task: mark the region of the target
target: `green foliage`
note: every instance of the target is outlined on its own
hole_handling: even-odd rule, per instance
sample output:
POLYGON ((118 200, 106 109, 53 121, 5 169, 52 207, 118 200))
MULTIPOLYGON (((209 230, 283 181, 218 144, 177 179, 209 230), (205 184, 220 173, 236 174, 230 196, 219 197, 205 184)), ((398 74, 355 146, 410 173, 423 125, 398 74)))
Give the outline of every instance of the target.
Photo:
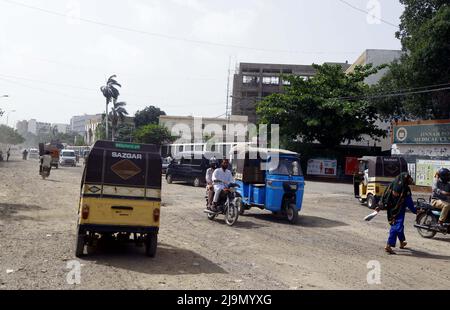
POLYGON ((136 112, 134 120, 136 128, 138 128, 145 125, 152 124, 158 124, 159 122, 159 116, 164 115, 166 115, 166 113, 158 108, 154 106, 149 106, 144 109, 144 110, 136 112))
POLYGON ((332 148, 348 140, 361 140, 363 135, 368 135, 375 138, 387 135, 375 125, 377 118, 376 109, 366 100, 362 99, 369 92, 369 87, 364 82, 365 78, 377 72, 378 68, 374 68, 370 65, 357 67, 354 73, 346 75, 340 66, 325 64, 321 66, 313 65, 318 72, 314 77, 305 80, 301 77, 294 76, 286 77, 291 83, 284 94, 274 94, 265 98, 257 107, 257 111, 262 123, 271 124, 280 124, 280 133, 284 141, 299 139, 304 142, 312 142, 317 141, 326 146, 332 148))
POLYGON ((25 140, 17 131, 12 128, 5 125, 0 125, 0 143, 7 144, 15 145, 23 143, 25 140))
MULTIPOLYGON (((423 87, 425 86, 445 84, 449 84, 450 68, 450 6, 447 1, 437 0, 401 0, 405 7, 405 11, 402 16, 402 22, 397 37, 402 41, 403 49, 409 51, 399 61, 390 66, 390 72, 382 78, 375 90, 379 93, 391 93, 400 90, 426 90, 435 89, 440 87, 423 87)), ((430 118, 441 119, 450 117, 450 91, 445 89, 440 91, 384 98, 376 101, 380 113, 385 116, 397 115, 405 119, 412 118, 430 118)))
POLYGON ((164 126, 157 124, 149 124, 141 127, 136 130, 134 134, 134 138, 135 142, 151 144, 160 145, 173 142, 178 138, 173 136, 172 136, 168 129, 164 126))
POLYGON ((119 125, 124 123, 125 119, 128 114, 127 110, 125 109, 126 103, 127 102, 121 102, 113 101, 113 104, 109 113, 109 120, 111 123, 111 136, 113 141, 115 141, 117 137, 116 136, 119 125))

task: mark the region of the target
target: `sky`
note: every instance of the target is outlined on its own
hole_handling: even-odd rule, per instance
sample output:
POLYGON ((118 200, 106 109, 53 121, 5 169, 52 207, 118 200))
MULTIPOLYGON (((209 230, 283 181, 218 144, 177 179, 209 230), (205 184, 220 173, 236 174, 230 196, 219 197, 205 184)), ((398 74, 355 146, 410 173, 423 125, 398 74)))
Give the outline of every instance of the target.
MULTIPOLYGON (((216 116, 224 114, 227 95, 228 68, 233 74, 239 62, 252 62, 305 64, 329 62, 354 62, 365 49, 400 49, 400 43, 394 36, 403 8, 397 0, 344 0, 354 8, 338 0, 77 0, 0 0, 0 96, 9 94, 9 98, 0 98, 0 108, 7 111, 9 126, 20 120, 34 118, 40 121, 55 123, 68 123, 73 115, 103 113, 105 101, 99 89, 110 75, 115 74, 122 85, 120 100, 126 102, 130 115, 150 105, 158 106, 169 115, 216 116), (384 21, 375 19, 362 11, 371 11, 384 21)), ((0 120, 4 125, 7 118, 5 114, 0 120)))

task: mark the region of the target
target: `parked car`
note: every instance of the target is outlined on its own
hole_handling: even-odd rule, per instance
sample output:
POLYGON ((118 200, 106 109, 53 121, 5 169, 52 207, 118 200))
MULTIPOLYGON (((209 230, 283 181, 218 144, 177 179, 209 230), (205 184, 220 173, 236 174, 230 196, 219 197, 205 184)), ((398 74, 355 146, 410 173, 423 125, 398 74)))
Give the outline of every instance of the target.
POLYGON ((62 150, 60 155, 59 164, 62 166, 70 166, 75 167, 76 165, 76 156, 75 151, 71 150, 62 150))
POLYGON ((167 168, 166 175, 166 180, 169 184, 175 181, 181 181, 190 183, 196 187, 202 186, 206 183, 205 179, 206 171, 208 168, 210 159, 214 157, 218 158, 222 157, 220 153, 206 152, 193 151, 191 152, 182 152, 177 155, 167 168))

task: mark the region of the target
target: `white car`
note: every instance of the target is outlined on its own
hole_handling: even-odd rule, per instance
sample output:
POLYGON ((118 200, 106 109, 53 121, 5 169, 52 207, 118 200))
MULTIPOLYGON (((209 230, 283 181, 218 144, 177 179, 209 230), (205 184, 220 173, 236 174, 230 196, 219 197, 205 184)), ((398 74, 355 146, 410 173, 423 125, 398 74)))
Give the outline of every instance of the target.
POLYGON ((76 156, 75 151, 71 150, 62 150, 60 154, 60 158, 59 163, 61 166, 70 166, 75 167, 76 165, 76 156))
POLYGON ((29 151, 28 155, 28 159, 38 159, 40 158, 39 154, 39 150, 35 148, 31 148, 29 151))

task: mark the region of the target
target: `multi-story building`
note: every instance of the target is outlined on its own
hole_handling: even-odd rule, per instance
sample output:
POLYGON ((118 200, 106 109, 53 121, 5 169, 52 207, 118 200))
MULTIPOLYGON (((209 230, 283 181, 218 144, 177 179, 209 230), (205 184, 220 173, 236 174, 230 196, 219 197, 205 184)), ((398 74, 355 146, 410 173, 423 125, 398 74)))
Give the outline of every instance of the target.
POLYGON ((28 121, 24 120, 20 121, 18 121, 16 125, 16 129, 20 135, 25 136, 28 132, 28 121))
POLYGON ((62 133, 64 134, 69 132, 70 130, 70 125, 66 124, 58 123, 54 123, 53 125, 52 123, 52 128, 57 130, 58 133, 62 133))
MULTIPOLYGON (((346 71, 346 73, 354 72, 355 66, 363 66, 371 63, 374 67, 386 64, 389 64, 395 61, 400 59, 404 52, 397 50, 371 49, 367 49, 358 58, 346 71)), ((385 68, 366 78, 365 83, 369 85, 373 85, 378 83, 381 78, 386 74, 389 69, 385 68)))
MULTIPOLYGON (((315 68, 311 65, 273 64, 251 63, 240 63, 238 71, 234 76, 232 102, 232 115, 243 115, 247 116, 250 123, 257 123, 256 104, 265 97, 275 93, 282 93, 284 86, 289 85, 288 81, 282 78, 283 75, 294 75, 303 77, 306 79, 315 75, 315 68)), ((345 72, 350 66, 348 63, 328 63, 331 64, 340 64, 345 72)))
MULTIPOLYGON (((356 66, 363 66, 371 63, 374 67, 386 64, 390 64, 395 61, 400 59, 404 52, 397 50, 369 49, 364 51, 352 65, 346 71, 347 74, 354 72, 356 66)), ((389 134, 384 138, 380 138, 379 142, 365 135, 361 141, 352 141, 351 145, 370 146, 377 146, 381 147, 382 151, 390 151, 392 145, 390 137, 391 130, 391 126, 390 122, 379 120, 377 120, 376 125, 382 129, 386 130, 389 134)), ((377 73, 366 78, 365 83, 369 85, 376 85, 384 75, 388 72, 388 68, 380 69, 377 73)))
POLYGON ((85 127, 87 122, 92 119, 96 119, 100 116, 101 118, 101 114, 91 115, 86 114, 78 116, 73 116, 70 121, 70 129, 71 131, 79 134, 84 136, 86 132, 86 128, 85 127))
POLYGON ((51 132, 52 126, 50 123, 43 122, 39 122, 35 119, 32 119, 28 121, 28 132, 29 132, 35 135, 44 134, 48 134, 51 132))

